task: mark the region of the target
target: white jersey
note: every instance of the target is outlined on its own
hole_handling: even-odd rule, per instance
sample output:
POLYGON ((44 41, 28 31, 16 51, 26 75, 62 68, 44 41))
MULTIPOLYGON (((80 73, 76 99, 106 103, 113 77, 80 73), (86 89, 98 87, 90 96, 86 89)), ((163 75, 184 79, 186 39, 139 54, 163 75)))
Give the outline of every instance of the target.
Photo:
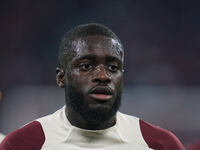
POLYGON ((69 150, 117 150, 121 149, 126 150, 148 150, 152 149, 161 150, 184 150, 183 146, 177 138, 170 132, 161 128, 148 123, 141 120, 139 118, 123 114, 118 112, 116 116, 116 124, 109 128, 102 130, 87 130, 76 127, 72 125, 68 120, 65 113, 65 107, 52 114, 38 119, 11 133, 7 136, 0 145, 0 150, 69 150))
POLYGON ((115 146, 116 149, 117 145, 121 146, 125 144, 131 144, 136 146, 140 145, 143 149, 148 147, 142 136, 139 123, 139 119, 135 117, 128 116, 117 112, 117 121, 116 125, 107 129, 103 130, 87 130, 78 128, 70 124, 70 123, 66 117, 65 108, 62 108, 52 115, 36 120, 42 125, 45 135, 45 141, 42 147, 42 150, 54 150, 56 149, 63 150, 67 147, 71 150, 99 149, 111 149, 111 146, 115 146))

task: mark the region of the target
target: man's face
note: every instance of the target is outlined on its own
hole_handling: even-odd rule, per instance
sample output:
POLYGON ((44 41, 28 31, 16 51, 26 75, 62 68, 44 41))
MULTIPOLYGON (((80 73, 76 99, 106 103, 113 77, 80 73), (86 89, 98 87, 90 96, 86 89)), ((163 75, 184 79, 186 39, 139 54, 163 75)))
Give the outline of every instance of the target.
POLYGON ((73 43, 73 49, 74 57, 69 58, 69 60, 64 71, 65 73, 65 82, 66 102, 67 106, 80 114, 84 118, 89 122, 98 123, 106 120, 115 115, 120 105, 121 98, 122 84, 122 80, 123 72, 122 74, 123 64, 123 51, 121 46, 117 40, 103 36, 87 36, 87 37, 75 40, 73 43))

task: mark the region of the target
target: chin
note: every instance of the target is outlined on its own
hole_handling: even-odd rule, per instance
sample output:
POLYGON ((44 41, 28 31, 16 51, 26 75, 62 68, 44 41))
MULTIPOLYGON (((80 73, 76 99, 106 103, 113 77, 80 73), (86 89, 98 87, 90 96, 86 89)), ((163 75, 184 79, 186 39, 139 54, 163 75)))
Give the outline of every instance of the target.
POLYGON ((99 111, 106 112, 112 110, 112 107, 114 107, 108 104, 89 104, 88 106, 88 110, 89 109, 92 111, 99 111))
POLYGON ((92 124, 99 124, 103 122, 108 120, 114 116, 115 116, 117 111, 112 109, 111 107, 107 106, 103 105, 105 106, 100 105, 102 106, 97 105, 95 106, 90 107, 90 109, 86 110, 88 111, 82 112, 82 116, 89 122, 92 124))
POLYGON ((66 101, 66 105, 76 112, 80 114, 88 123, 93 124, 99 124, 110 119, 111 118, 116 115, 116 113, 118 110, 120 106, 121 102, 121 92, 120 90, 114 99, 114 97, 111 99, 107 101, 97 101, 86 96, 82 93, 76 90, 77 89, 72 87, 74 86, 70 86, 66 88, 66 97, 69 97, 68 101, 66 101))

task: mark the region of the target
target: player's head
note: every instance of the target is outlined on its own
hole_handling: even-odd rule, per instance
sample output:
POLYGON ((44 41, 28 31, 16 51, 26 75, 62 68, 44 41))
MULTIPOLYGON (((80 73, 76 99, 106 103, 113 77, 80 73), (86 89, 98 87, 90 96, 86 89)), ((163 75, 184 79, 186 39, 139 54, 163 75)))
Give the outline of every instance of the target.
POLYGON ((66 104, 68 113, 74 112, 79 115, 88 122, 93 125, 98 124, 109 119, 115 115, 120 105, 121 97, 122 86, 123 68, 123 62, 124 52, 123 47, 118 37, 108 28, 102 25, 101 24, 90 24, 80 25, 72 29, 64 35, 60 45, 59 58, 60 67, 57 70, 57 82, 59 86, 65 88, 66 104))
POLYGON ((84 38, 88 36, 100 35, 103 36, 111 38, 115 40, 120 44, 122 52, 123 57, 124 57, 123 52, 123 47, 120 40, 116 35, 116 34, 112 32, 109 28, 103 25, 94 23, 89 23, 91 24, 85 24, 77 26, 73 28, 67 32, 65 34, 61 41, 59 51, 59 64, 64 67, 67 63, 70 58, 73 58, 74 54, 74 46, 77 46, 73 44, 74 41, 78 39, 84 38))

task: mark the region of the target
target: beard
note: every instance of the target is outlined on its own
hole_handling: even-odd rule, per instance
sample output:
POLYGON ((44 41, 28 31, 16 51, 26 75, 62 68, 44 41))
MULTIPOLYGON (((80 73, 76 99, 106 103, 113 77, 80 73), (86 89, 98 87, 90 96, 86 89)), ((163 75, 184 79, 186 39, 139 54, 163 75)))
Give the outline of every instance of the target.
POLYGON ((117 94, 114 100, 114 102, 111 106, 107 107, 103 104, 99 104, 99 105, 100 106, 91 108, 84 98, 84 97, 83 93, 79 92, 74 86, 70 85, 69 85, 65 87, 66 104, 69 109, 71 109, 79 114, 87 121, 89 125, 94 126, 95 126, 105 121, 106 121, 115 116, 121 104, 121 98, 122 88, 120 88, 117 92, 117 94))

